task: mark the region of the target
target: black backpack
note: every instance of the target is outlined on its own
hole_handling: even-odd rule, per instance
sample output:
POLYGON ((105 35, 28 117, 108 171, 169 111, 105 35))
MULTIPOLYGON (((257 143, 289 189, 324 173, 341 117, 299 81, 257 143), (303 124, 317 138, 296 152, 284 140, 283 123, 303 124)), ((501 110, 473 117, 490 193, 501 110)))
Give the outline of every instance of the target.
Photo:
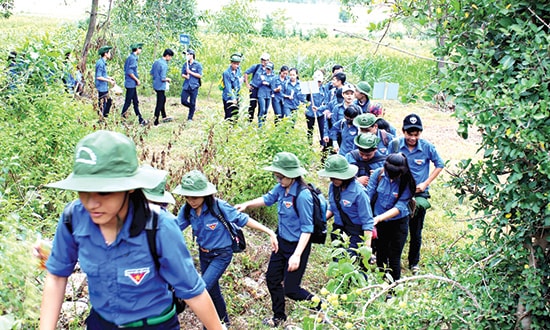
MULTIPOLYGON (((157 272, 160 268, 159 256, 157 252, 156 243, 156 235, 158 228, 158 214, 155 210, 151 210, 151 216, 146 222, 145 228, 149 249, 154 261, 157 272)), ((65 208, 63 212, 63 222, 71 234, 73 233, 72 216, 75 204, 76 201, 71 201, 65 208)), ((184 311, 186 307, 186 304, 184 300, 176 297, 174 288, 169 284, 168 287, 172 294, 173 298, 173 302, 176 307, 176 311, 178 314, 184 311)))
POLYGON ((326 240, 327 232, 327 223, 326 216, 327 206, 327 202, 321 191, 312 184, 308 183, 307 185, 300 185, 298 192, 293 203, 294 209, 299 218, 299 212, 297 206, 297 200, 300 194, 303 190, 308 189, 311 193, 313 201, 313 212, 312 214, 314 226, 314 230, 310 238, 310 242, 318 244, 324 244, 326 240))

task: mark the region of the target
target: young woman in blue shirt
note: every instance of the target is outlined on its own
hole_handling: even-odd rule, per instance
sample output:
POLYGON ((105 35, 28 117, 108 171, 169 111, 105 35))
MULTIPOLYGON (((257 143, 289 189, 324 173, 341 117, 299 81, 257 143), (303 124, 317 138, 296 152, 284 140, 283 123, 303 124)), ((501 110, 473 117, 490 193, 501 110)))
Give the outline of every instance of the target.
POLYGON ((401 257, 408 233, 410 212, 408 206, 408 202, 412 198, 416 188, 416 184, 408 165, 406 157, 400 153, 393 153, 388 155, 383 167, 374 171, 370 177, 367 187, 367 194, 371 203, 374 202, 372 209, 378 237, 376 245, 377 249, 377 266, 382 269, 389 269, 393 282, 401 278, 401 257))
POLYGON ((99 330, 125 328, 180 330, 180 326, 169 286, 173 287, 176 296, 184 300, 208 329, 222 329, 222 325, 214 315, 215 309, 202 280, 194 267, 191 257, 173 216, 149 204, 142 190, 156 187, 165 176, 166 172, 138 166, 137 152, 134 142, 122 134, 108 131, 98 131, 82 138, 76 147, 73 171, 66 179, 46 185, 55 188, 77 191, 80 198, 69 206, 71 217, 61 216, 56 231, 50 256, 46 264, 47 271, 40 314, 40 330, 56 329, 68 277, 72 274, 77 261, 87 276, 91 308, 86 324, 87 330, 99 330), (155 245, 160 265, 158 269, 149 246, 145 224, 156 214, 158 222, 155 245))
POLYGON ((178 214, 178 223, 181 230, 185 230, 188 226, 192 227, 193 234, 199 247, 199 257, 202 276, 208 291, 214 303, 219 318, 226 326, 231 324, 227 313, 226 304, 220 289, 219 280, 231 262, 233 254, 231 236, 224 224, 219 221, 218 215, 222 217, 228 222, 233 223, 240 227, 245 226, 265 232, 270 236, 272 250, 276 253, 278 249, 277 237, 272 230, 254 220, 247 215, 238 211, 226 202, 213 197, 217 190, 199 170, 194 170, 187 173, 182 177, 181 184, 176 187, 173 193, 185 196, 186 202, 181 208, 178 214))
POLYGON ((272 190, 263 196, 234 206, 240 211, 255 207, 277 205, 278 217, 278 223, 277 236, 279 247, 278 251, 272 251, 266 275, 266 281, 271 296, 273 316, 263 320, 264 324, 271 327, 276 327, 282 324, 287 318, 285 311, 285 296, 296 301, 311 300, 313 294, 301 287, 302 278, 305 272, 311 248, 310 236, 313 231, 313 198, 309 189, 302 189, 305 184, 302 176, 308 172, 300 166, 300 162, 294 154, 287 152, 281 152, 276 154, 271 165, 263 169, 273 172, 274 177, 278 182, 272 190))
POLYGON ((288 79, 288 73, 289 69, 287 65, 283 65, 280 69, 279 75, 272 80, 271 86, 273 94, 272 103, 275 116, 275 122, 283 118, 284 112, 284 97, 282 91, 283 87, 286 83, 288 79))
POLYGON ((330 155, 325 162, 325 168, 318 172, 319 176, 330 178, 331 183, 329 186, 329 208, 327 211, 327 220, 334 216, 334 222, 332 227, 331 238, 332 241, 340 239, 340 233, 345 233, 349 236, 349 240, 348 252, 352 255, 357 255, 356 250, 361 242, 365 246, 370 247, 373 228, 373 218, 368 197, 361 183, 357 181, 355 176, 358 170, 357 165, 350 165, 344 156, 340 155, 330 155))

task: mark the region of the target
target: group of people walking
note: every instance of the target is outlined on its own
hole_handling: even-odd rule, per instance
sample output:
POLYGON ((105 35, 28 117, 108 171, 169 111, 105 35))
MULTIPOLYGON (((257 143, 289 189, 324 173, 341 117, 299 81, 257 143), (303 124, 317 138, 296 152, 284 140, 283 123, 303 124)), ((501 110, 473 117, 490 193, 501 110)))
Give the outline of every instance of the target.
MULTIPOLYGON (((83 138, 76 146, 73 171, 66 179, 46 185, 55 188, 77 191, 79 198, 65 209, 59 221, 50 256, 46 264, 47 273, 41 310, 41 329, 55 329, 68 277, 78 262, 87 275, 92 309, 86 322, 88 329, 140 328, 145 329, 180 329, 174 299, 183 299, 208 329, 220 329, 231 323, 219 281, 233 258, 232 239, 227 223, 262 231, 269 236, 271 254, 266 273, 266 282, 270 294, 273 314, 263 319, 263 324, 274 328, 286 321, 285 297, 299 301, 311 300, 315 295, 301 286, 312 248, 310 238, 314 230, 313 196, 304 179, 307 172, 296 155, 288 152, 277 153, 266 170, 272 172, 275 183, 272 189, 262 196, 233 206, 216 197, 217 189, 201 171, 194 170, 185 174, 173 192, 186 198, 176 217, 165 208, 176 201, 165 188, 167 173, 147 166, 139 166, 135 144, 127 136, 109 131, 98 131, 83 138), (243 212, 249 208, 277 205, 278 223, 275 232, 243 212), (197 272, 181 231, 189 227, 198 247, 201 275, 197 272)), ((393 126, 378 119, 384 113, 379 105, 369 105, 369 85, 363 81, 354 86, 345 83, 345 74, 335 65, 331 83, 323 85, 323 72, 317 71, 314 76, 320 91, 309 96, 308 127, 317 121, 321 132, 321 144, 333 146, 333 154, 324 160, 324 167, 317 175, 329 178, 327 219, 333 218, 331 240, 339 239, 343 232, 349 237, 348 252, 355 257, 360 246, 373 247, 373 262, 394 281, 400 279, 402 252, 410 231, 409 268, 418 273, 423 223, 429 204, 429 184, 440 174, 444 164, 435 147, 421 137, 424 128, 419 115, 409 114, 403 120, 402 137, 397 138, 393 126), (413 197, 417 207, 410 208, 413 197)), ((242 79, 251 92, 249 114, 251 118, 259 105, 259 125, 264 120, 270 101, 283 117, 296 109, 289 105, 308 100, 300 91, 296 70, 283 66, 280 77, 272 76, 273 67, 268 54, 262 54, 260 63, 245 70, 253 77, 242 79), (275 94, 280 92, 284 100, 276 106, 275 94)), ((232 54, 230 67, 222 74, 225 118, 233 118, 239 99, 241 54, 232 54)), ((185 80, 181 100, 190 107, 188 120, 192 119, 202 68, 195 60, 195 53, 187 50, 187 61, 181 71, 185 80)), ((166 68, 174 53, 168 49, 152 66, 153 82, 157 94, 156 125, 163 112, 163 86, 171 81, 166 76, 166 68)), ((135 44, 124 68, 128 71, 127 94, 123 115, 131 103, 141 121, 135 89, 140 83, 137 73, 137 57, 141 51, 141 44, 135 44)), ((102 47, 97 71, 104 75, 105 60, 110 58, 110 47, 102 47)), ((113 83, 113 78, 101 76, 100 84, 113 83)))
MULTIPOLYGON (((167 76, 169 63, 175 55, 174 51, 170 49, 165 49, 161 58, 157 59, 152 65, 150 72, 152 80, 152 86, 156 94, 156 101, 153 124, 158 126, 160 122, 172 121, 172 117, 166 114, 166 93, 172 80, 167 76)), ((127 118, 129 106, 133 106, 134 112, 141 125, 145 125, 149 122, 143 118, 139 108, 139 101, 136 87, 141 85, 138 72, 138 62, 144 43, 135 43, 130 46, 131 52, 124 63, 124 85, 126 89, 125 100, 121 113, 122 117, 127 118)), ((186 52, 186 61, 181 70, 181 75, 184 80, 181 95, 181 104, 189 108, 188 121, 192 120, 196 110, 196 102, 203 72, 201 64, 195 60, 195 51, 189 48, 186 52)), ((107 61, 111 59, 111 46, 102 46, 98 52, 100 57, 96 63, 95 72, 95 85, 98 92, 99 111, 102 118, 108 117, 112 104, 112 100, 109 94, 109 84, 116 85, 116 81, 107 74, 107 61)))

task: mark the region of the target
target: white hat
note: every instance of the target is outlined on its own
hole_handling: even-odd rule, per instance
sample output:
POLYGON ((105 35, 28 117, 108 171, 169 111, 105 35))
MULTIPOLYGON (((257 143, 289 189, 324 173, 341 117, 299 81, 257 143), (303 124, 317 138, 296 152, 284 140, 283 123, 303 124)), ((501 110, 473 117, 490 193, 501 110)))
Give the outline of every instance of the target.
POLYGON ((316 70, 313 75, 313 80, 316 81, 322 81, 324 80, 324 76, 322 71, 318 70, 316 70))
POLYGON ((268 53, 264 52, 260 57, 260 60, 265 60, 269 61, 270 59, 270 55, 268 53))

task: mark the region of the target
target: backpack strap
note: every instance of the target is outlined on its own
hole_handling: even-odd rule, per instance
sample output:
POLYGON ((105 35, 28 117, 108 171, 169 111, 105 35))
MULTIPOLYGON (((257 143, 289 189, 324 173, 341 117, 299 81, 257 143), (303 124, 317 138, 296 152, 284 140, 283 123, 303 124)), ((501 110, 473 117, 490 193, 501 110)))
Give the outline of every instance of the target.
POLYGON ((234 240, 236 233, 234 232, 233 225, 228 222, 223 214, 223 213, 219 207, 217 198, 215 198, 214 203, 211 208, 210 211, 224 226, 226 228, 230 235, 232 240, 234 240))
POLYGON ((145 229, 147 237, 148 245, 149 249, 154 261, 157 272, 160 268, 160 264, 159 257, 156 245, 156 235, 158 228, 158 214, 155 210, 151 210, 151 216, 146 222, 145 229))
POLYGON ((67 204, 64 209, 62 215, 64 225, 66 226, 68 230, 71 234, 73 233, 72 218, 73 213, 76 202, 76 200, 73 200, 73 201, 67 204))

